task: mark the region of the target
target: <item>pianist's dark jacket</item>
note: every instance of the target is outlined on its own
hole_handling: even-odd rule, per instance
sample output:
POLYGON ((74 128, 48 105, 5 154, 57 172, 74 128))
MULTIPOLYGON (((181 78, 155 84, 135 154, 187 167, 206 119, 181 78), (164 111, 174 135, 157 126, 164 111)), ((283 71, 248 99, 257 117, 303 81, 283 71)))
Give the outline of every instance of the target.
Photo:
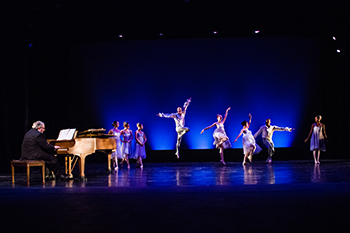
POLYGON ((54 155, 56 150, 55 150, 54 146, 51 145, 47 142, 46 137, 44 134, 35 129, 30 129, 25 135, 22 143, 21 152, 21 160, 30 160, 41 159, 46 157, 49 155, 54 155))

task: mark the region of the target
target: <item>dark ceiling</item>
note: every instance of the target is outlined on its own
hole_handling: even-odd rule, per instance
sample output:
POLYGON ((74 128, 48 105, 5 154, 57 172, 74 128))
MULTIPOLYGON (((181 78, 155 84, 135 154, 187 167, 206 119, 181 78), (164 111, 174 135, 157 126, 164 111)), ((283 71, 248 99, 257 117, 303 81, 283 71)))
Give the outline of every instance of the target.
POLYGON ((254 30, 260 30, 260 36, 309 36, 313 37, 332 36, 344 37, 348 36, 349 16, 349 9, 347 1, 315 1, 281 0, 277 1, 237 0, 120 0, 111 1, 71 0, 69 1, 15 1, 2 8, 2 42, 19 41, 27 43, 50 42, 73 43, 122 39, 118 35, 123 35, 123 39, 165 39, 222 37, 239 37, 254 36, 254 30), (217 30, 217 34, 212 33, 217 30))

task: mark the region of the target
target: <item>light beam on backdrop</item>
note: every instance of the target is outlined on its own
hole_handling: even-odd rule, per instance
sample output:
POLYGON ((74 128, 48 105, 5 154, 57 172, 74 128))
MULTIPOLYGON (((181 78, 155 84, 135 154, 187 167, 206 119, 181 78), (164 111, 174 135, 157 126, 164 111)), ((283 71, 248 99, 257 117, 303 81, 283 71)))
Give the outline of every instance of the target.
MULTIPOLYGON (((192 101, 186 113, 186 125, 191 130, 183 137, 182 148, 195 149, 205 149, 214 148, 213 143, 212 130, 207 130, 204 134, 200 135, 200 130, 216 121, 216 114, 224 114, 227 107, 231 107, 225 126, 228 135, 232 141, 238 134, 241 127, 240 122, 248 119, 249 112, 254 116, 250 130, 255 133, 268 117, 273 125, 293 127, 297 129, 304 117, 307 98, 313 91, 311 83, 319 77, 319 60, 317 40, 309 38, 260 38, 191 39, 187 40, 121 41, 78 45, 72 49, 73 59, 72 74, 84 77, 88 89, 94 90, 88 98, 92 110, 100 112, 102 127, 110 128, 114 120, 130 122, 131 130, 135 131, 137 122, 143 123, 145 132, 148 137, 147 148, 154 150, 171 150, 175 148, 176 139, 175 124, 173 119, 160 118, 155 115, 160 112, 169 113, 176 112, 176 108, 183 105, 187 98, 192 97, 192 101)), ((295 133, 275 132, 274 137, 276 147, 292 147, 295 133)), ((233 144, 233 148, 242 148, 241 140, 233 144)))

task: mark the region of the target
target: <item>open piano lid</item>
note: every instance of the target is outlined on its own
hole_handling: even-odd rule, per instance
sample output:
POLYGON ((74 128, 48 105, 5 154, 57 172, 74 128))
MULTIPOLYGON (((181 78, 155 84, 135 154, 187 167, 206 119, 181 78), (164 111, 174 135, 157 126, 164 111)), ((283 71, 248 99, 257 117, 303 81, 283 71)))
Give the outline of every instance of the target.
POLYGON ((102 133, 106 131, 105 129, 101 128, 99 129, 89 129, 84 131, 78 132, 76 137, 79 138, 106 138, 113 137, 113 135, 102 133))

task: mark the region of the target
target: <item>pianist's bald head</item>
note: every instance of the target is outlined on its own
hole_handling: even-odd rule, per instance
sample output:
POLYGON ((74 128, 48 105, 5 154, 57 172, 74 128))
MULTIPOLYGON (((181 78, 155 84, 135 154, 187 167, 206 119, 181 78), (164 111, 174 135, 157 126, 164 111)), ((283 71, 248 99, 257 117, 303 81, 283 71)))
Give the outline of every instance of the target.
POLYGON ((33 123, 32 128, 34 129, 38 129, 44 127, 45 127, 45 123, 41 121, 37 121, 33 123))

